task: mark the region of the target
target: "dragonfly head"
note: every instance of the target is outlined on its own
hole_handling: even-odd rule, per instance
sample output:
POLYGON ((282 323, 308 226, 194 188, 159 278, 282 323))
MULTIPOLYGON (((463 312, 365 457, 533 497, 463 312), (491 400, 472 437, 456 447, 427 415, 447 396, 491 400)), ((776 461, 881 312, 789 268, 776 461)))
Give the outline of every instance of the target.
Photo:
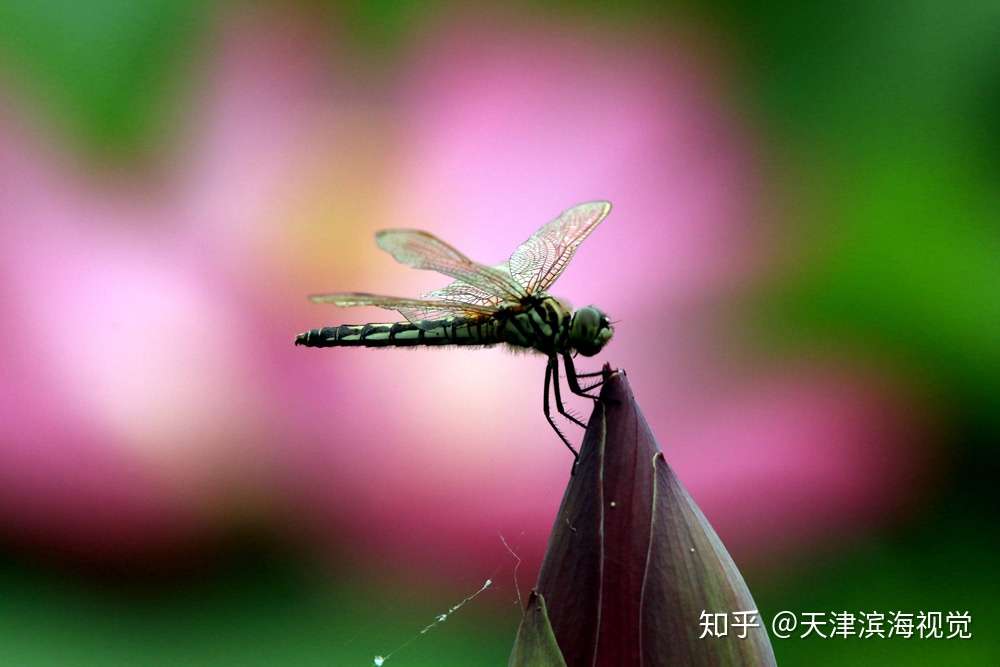
POLYGON ((569 340, 571 346, 581 354, 588 357, 596 355, 605 345, 613 335, 613 330, 607 316, 600 310, 592 305, 576 310, 571 321, 569 340))

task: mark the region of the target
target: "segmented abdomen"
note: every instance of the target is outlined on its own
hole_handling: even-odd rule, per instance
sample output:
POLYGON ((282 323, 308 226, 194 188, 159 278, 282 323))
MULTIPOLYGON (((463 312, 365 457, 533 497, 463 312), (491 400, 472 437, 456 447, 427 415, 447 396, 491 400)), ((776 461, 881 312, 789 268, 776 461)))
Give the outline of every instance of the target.
POLYGON ((568 344, 569 311, 553 298, 545 297, 519 308, 502 308, 493 317, 469 319, 465 318, 453 318, 415 323, 404 322, 355 325, 344 325, 314 329, 298 335, 294 344, 312 347, 389 347, 508 344, 513 347, 534 349, 546 354, 563 351, 568 344))
POLYGON ((395 347, 457 345, 489 345, 502 342, 495 337, 496 326, 494 320, 469 320, 457 318, 440 321, 422 322, 422 327, 410 322, 384 323, 357 325, 344 325, 314 329, 296 336, 295 344, 311 347, 395 347))

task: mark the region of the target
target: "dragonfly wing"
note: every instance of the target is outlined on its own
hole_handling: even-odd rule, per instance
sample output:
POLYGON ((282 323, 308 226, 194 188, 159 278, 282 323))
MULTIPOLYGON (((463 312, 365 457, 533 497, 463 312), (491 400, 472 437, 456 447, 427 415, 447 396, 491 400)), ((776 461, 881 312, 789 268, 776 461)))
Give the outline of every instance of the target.
POLYGON ((547 290, 563 272, 579 246, 607 216, 611 209, 610 201, 595 201, 578 205, 565 211, 558 217, 543 226, 513 253, 508 263, 510 275, 532 295, 547 290))
POLYGON ((396 311, 413 324, 425 329, 434 328, 433 321, 453 317, 459 317, 472 319, 489 317, 496 311, 496 307, 480 303, 469 303, 454 299, 420 299, 388 296, 357 292, 310 295, 310 300, 315 303, 328 303, 341 307, 372 306, 396 311))
POLYGON ((385 230, 376 233, 376 241, 380 248, 388 252, 399 262, 418 269, 431 270, 450 276, 485 293, 506 301, 516 301, 526 295, 525 290, 511 277, 510 273, 493 267, 486 266, 473 261, 453 247, 429 233, 417 230, 385 230))
POLYGON ((488 293, 473 285, 460 281, 456 281, 446 286, 424 294, 423 298, 435 301, 442 300, 466 305, 471 304, 496 310, 504 301, 498 297, 488 293))

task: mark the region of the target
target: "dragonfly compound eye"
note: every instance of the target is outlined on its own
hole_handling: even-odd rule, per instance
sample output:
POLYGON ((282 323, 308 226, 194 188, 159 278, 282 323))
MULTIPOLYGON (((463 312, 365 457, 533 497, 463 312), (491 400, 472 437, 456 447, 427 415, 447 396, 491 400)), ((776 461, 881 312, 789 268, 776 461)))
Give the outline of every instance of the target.
POLYGON ((570 334, 570 341, 573 347, 581 354, 585 356, 593 356, 599 352, 611 337, 612 331, 605 315, 598 308, 591 306, 587 306, 576 311, 572 320, 570 334))

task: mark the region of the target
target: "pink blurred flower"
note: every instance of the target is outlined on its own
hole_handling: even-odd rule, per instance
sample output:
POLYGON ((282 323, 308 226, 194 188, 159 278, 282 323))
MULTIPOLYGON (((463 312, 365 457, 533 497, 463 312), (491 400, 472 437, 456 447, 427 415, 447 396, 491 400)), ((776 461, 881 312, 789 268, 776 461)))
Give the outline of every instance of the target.
POLYGON ((323 35, 295 17, 248 15, 230 20, 206 74, 193 128, 164 179, 156 184, 94 179, 8 117, 0 119, 0 166, 3 310, 9 343, 0 354, 8 384, 0 400, 0 520, 56 543, 79 548, 170 541, 235 512, 266 512, 371 555, 450 566, 464 560, 476 571, 505 557, 495 533, 515 536, 526 559, 540 554, 569 469, 569 458, 540 415, 543 365, 537 358, 490 351, 381 352, 295 349, 290 340, 298 330, 343 321, 386 318, 384 311, 350 313, 306 305, 304 293, 332 289, 419 293, 443 280, 397 267, 371 243, 371 231, 387 226, 427 227, 483 261, 498 262, 547 218, 584 199, 609 198, 617 206, 553 291, 578 303, 597 302, 622 322, 604 358, 627 371, 671 463, 723 537, 752 554, 779 540, 790 548, 885 520, 909 493, 920 460, 903 452, 909 441, 895 389, 851 363, 774 364, 752 374, 730 364, 716 317, 769 257, 747 216, 756 204, 754 137, 728 109, 721 72, 687 39, 665 47, 641 35, 628 40, 592 28, 466 17, 431 28, 388 88, 363 82, 344 65, 332 78, 324 68, 323 35))
POLYGON ((175 542, 210 527, 216 513, 242 512, 237 506, 256 495, 274 495, 268 483, 272 442, 280 441, 281 415, 259 366, 248 362, 259 352, 277 287, 249 261, 273 246, 265 220, 278 186, 294 179, 300 147, 311 124, 330 100, 320 95, 322 72, 318 37, 293 20, 275 16, 239 18, 225 27, 204 85, 195 133, 165 178, 151 183, 93 165, 76 164, 46 140, 45 130, 10 112, 0 119, 0 240, 0 268, 7 344, 0 354, 6 389, 0 397, 0 513, 14 533, 64 548, 109 554, 175 542))

